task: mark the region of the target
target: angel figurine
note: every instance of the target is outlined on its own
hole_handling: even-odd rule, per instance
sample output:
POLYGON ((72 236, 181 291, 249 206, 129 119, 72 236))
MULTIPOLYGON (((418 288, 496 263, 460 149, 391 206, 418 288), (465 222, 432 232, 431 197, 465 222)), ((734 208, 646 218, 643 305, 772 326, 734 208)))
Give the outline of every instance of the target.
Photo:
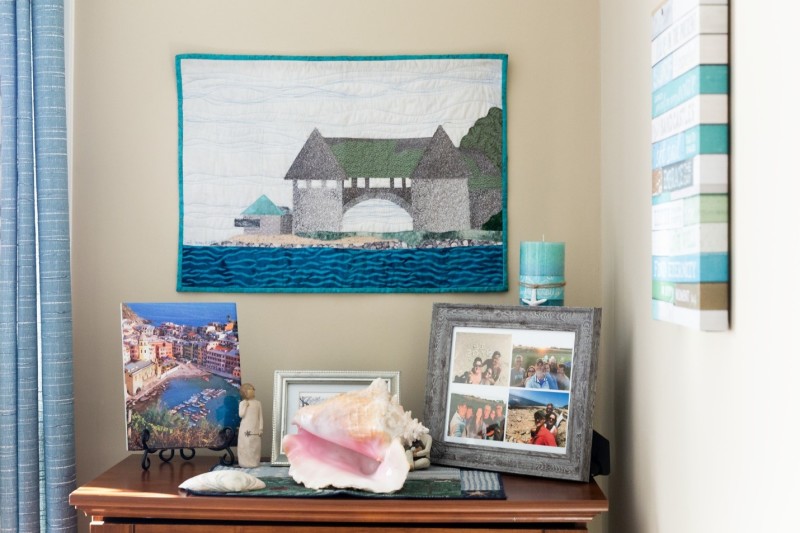
POLYGON ((241 419, 238 438, 238 466, 250 468, 259 466, 261 457, 261 445, 263 429, 263 422, 261 404, 255 397, 255 387, 249 383, 240 385, 240 395, 242 399, 239 404, 239 415, 241 419))

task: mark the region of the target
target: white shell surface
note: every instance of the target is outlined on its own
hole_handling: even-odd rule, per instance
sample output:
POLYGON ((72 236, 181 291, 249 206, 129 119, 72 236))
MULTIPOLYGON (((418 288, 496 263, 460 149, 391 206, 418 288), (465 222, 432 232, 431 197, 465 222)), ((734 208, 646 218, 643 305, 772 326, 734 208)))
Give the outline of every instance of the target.
POLYGON ((261 489, 265 488, 265 483, 261 480, 251 475, 244 472, 233 470, 219 470, 198 475, 188 479, 179 485, 179 488, 186 490, 220 492, 240 492, 261 489))

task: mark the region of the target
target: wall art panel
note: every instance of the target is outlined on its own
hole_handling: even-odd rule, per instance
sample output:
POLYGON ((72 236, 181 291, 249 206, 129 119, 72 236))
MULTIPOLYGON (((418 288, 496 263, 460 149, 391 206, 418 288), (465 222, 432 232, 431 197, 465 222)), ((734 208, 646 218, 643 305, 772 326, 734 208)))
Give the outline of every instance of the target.
POLYGON ((706 331, 728 330, 729 325, 729 198, 728 193, 730 153, 729 124, 728 0, 669 0, 653 14, 652 65, 652 313, 654 318, 706 331))
POLYGON ((494 54, 411 56, 232 56, 187 54, 176 57, 179 121, 180 232, 177 290, 181 291, 270 292, 446 292, 507 290, 506 245, 506 55, 494 54))

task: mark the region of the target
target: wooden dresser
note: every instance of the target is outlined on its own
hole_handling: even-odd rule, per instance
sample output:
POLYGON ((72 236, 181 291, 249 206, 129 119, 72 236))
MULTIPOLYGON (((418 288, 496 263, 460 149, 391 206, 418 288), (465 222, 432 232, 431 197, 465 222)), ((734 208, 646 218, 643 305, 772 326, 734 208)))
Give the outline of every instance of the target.
POLYGON ((371 531, 425 533, 495 531, 519 531, 548 533, 586 531, 588 523, 600 513, 608 510, 608 501, 595 482, 581 483, 508 475, 502 476, 507 500, 430 500, 362 499, 346 497, 318 498, 197 497, 184 494, 177 487, 186 479, 209 471, 218 460, 214 457, 196 457, 188 462, 177 457, 167 464, 155 457, 148 472, 141 469, 141 455, 132 455, 70 494, 70 503, 91 518, 91 533, 218 533, 222 532, 329 533, 365 533, 371 531))

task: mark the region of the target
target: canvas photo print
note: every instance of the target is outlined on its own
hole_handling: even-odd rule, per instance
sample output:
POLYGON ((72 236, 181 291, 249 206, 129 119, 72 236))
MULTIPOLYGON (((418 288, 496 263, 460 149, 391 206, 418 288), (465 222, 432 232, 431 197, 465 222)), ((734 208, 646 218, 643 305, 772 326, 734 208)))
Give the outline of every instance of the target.
POLYGON ((506 55, 494 54, 423 56, 234 56, 187 54, 176 56, 179 113, 180 227, 177 287, 179 291, 280 292, 450 292, 507 290, 506 253, 506 55))
POLYGON ((241 371, 236 306, 232 303, 121 303, 121 320, 123 379, 128 450, 145 450, 142 435, 146 428, 150 433, 147 447, 156 449, 210 447, 216 445, 222 428, 236 429, 239 425, 238 406, 240 399, 241 371))

